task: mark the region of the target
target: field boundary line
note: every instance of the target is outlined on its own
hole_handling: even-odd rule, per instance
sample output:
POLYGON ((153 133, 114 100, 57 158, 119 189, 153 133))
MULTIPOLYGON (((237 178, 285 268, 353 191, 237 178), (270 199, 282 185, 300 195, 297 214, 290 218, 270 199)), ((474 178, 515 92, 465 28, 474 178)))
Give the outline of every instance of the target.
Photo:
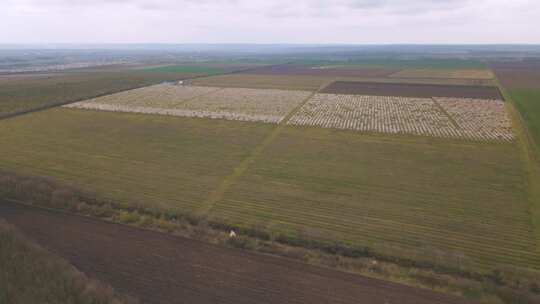
POLYGON ((332 82, 333 80, 321 85, 318 89, 314 91, 285 116, 277 125, 266 137, 261 143, 257 145, 247 157, 235 168, 234 168, 232 173, 223 179, 221 183, 215 190, 211 192, 207 199, 203 202, 196 212, 202 215, 208 215, 217 202, 222 200, 225 194, 230 187, 235 184, 238 180, 247 170, 270 144, 280 135, 283 129, 287 126, 287 122, 307 103, 318 93, 332 82))
POLYGON ((448 117, 452 125, 460 131, 462 131, 462 129, 452 116, 446 111, 443 106, 439 104, 434 97, 431 97, 431 99, 439 110, 448 117))

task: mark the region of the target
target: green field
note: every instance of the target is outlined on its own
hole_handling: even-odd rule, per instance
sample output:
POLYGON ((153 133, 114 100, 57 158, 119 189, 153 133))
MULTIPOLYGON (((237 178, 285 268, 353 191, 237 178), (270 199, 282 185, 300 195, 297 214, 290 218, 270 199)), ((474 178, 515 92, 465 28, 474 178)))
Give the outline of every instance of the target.
POLYGON ((534 233, 530 224, 525 184, 526 176, 521 164, 518 147, 512 144, 488 145, 420 139, 395 139, 365 136, 354 133, 314 129, 297 129, 289 128, 270 145, 240 180, 226 194, 224 199, 212 207, 211 215, 222 220, 310 235, 332 241, 343 241, 353 245, 362 244, 386 253, 459 264, 481 270, 501 264, 540 268, 540 253, 536 251, 534 233))
POLYGON ((138 203, 153 209, 172 209, 187 212, 193 210, 235 167, 265 136, 273 125, 234 122, 217 120, 211 121, 196 119, 180 119, 172 117, 72 110, 68 109, 55 109, 0 121, 0 168, 53 177, 121 202, 138 203))
MULTIPOLYGON (((520 112, 529 133, 536 144, 537 149, 539 149, 540 149, 540 90, 538 89, 510 89, 509 93, 515 103, 517 108, 520 112)), ((540 150, 536 152, 540 153, 540 150)), ((540 154, 538 159, 540 160, 540 154)))
POLYGON ((137 204, 149 209, 172 210, 180 213, 207 212, 211 218, 236 225, 262 227, 270 231, 370 248, 382 253, 470 269, 487 270, 502 264, 540 269, 540 254, 537 250, 527 197, 526 173, 517 144, 485 144, 414 137, 373 136, 353 132, 311 128, 278 128, 274 125, 217 120, 195 119, 138 114, 125 114, 64 109, 54 109, 0 121, 0 169, 52 177, 128 205, 137 204), (214 203, 209 197, 222 186, 225 194, 214 203), (237 170, 251 158, 244 170, 237 170))

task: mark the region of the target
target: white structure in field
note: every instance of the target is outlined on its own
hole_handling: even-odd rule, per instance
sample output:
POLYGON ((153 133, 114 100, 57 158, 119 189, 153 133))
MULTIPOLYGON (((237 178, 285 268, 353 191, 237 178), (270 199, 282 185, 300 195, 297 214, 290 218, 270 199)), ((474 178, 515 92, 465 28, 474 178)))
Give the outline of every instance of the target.
POLYGON ((303 105, 299 111, 286 123, 290 125, 305 126, 315 126, 327 128, 346 129, 368 132, 424 135, 437 137, 458 138, 483 141, 511 141, 515 138, 511 128, 511 123, 502 100, 490 100, 459 98, 413 98, 382 96, 349 95, 333 94, 316 94, 310 101, 303 105))
POLYGON ((308 91, 303 91, 268 89, 228 88, 181 85, 161 84, 105 96, 71 104, 67 107, 76 108, 122 112, 131 112, 177 116, 206 118, 273 123, 278 123, 312 93, 308 91))

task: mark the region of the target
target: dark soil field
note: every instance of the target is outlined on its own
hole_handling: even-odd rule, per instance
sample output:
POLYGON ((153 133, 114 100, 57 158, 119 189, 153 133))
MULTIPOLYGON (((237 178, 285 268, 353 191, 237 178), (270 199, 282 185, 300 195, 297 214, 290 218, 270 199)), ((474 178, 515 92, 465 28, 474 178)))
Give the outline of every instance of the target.
POLYGON ((138 304, 137 302, 117 294, 110 287, 94 280, 89 280, 86 276, 64 260, 39 246, 24 236, 14 227, 0 217, 0 303, 7 304, 23 304, 38 303, 71 304, 77 303, 84 304, 138 304))
POLYGON ((325 88, 321 93, 342 94, 356 94, 363 95, 386 96, 419 97, 417 98, 444 97, 469 98, 488 99, 502 99, 500 93, 496 87, 476 86, 452 85, 411 84, 397 83, 383 83, 361 82, 337 81, 325 88))
POLYGON ((390 75, 399 71, 400 69, 368 67, 343 68, 321 67, 315 67, 303 65, 297 65, 291 64, 289 65, 279 65, 252 70, 248 73, 253 74, 276 75, 293 75, 316 76, 339 77, 351 77, 372 78, 385 77, 390 75))
POLYGON ((118 291, 139 298, 142 303, 349 303, 388 303, 413 304, 432 303, 466 303, 465 300, 432 292, 308 265, 290 260, 214 246, 191 240, 76 216, 41 210, 5 202, 0 202, 0 218, 4 218, 42 246, 63 257, 89 276, 109 284, 118 291))
POLYGON ((503 85, 507 88, 535 88, 540 89, 540 60, 529 60, 531 61, 509 62, 498 62, 491 65, 492 68, 503 85))

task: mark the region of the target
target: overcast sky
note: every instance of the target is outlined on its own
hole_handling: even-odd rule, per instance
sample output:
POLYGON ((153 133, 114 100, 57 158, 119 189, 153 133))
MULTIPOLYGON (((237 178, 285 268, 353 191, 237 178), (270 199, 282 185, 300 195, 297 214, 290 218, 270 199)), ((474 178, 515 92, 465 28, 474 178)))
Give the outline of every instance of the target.
POLYGON ((0 0, 0 43, 351 43, 356 44, 379 43, 540 43, 540 0, 278 0, 0 0))

